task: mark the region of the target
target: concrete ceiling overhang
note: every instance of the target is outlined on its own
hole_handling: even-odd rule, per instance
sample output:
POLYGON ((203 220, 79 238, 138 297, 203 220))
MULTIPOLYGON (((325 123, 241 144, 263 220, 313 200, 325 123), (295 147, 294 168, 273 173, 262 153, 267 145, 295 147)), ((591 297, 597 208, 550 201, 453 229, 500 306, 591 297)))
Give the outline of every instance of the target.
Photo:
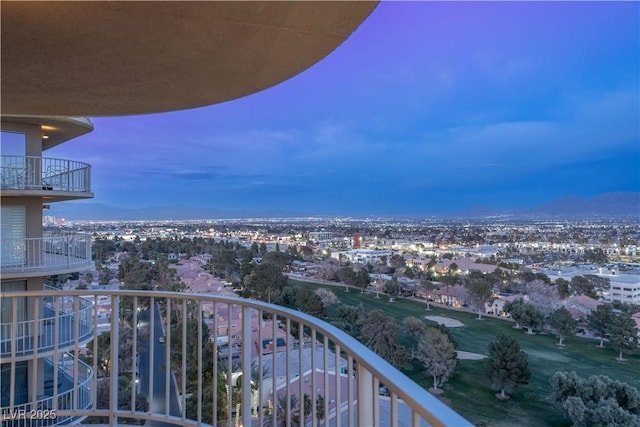
POLYGON ((88 118, 82 117, 40 116, 19 116, 2 114, 0 122, 3 131, 14 132, 24 132, 20 125, 40 126, 42 133, 42 151, 47 150, 67 141, 93 131, 93 124, 88 118))
POLYGON ((107 116, 153 113, 198 107, 231 100, 268 88, 292 77, 313 65, 338 47, 374 9, 377 3, 368 1, 288 2, 175 2, 171 1, 149 2, 56 2, 4 1, 0 2, 1 24, 1 106, 3 114, 22 115, 107 116))

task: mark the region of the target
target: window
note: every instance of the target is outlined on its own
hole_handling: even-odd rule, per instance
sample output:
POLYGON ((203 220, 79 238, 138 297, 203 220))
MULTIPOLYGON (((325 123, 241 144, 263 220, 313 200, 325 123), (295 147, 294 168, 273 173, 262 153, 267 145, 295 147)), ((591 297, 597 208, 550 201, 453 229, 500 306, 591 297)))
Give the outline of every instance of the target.
POLYGON ((25 239, 26 233, 26 210, 25 206, 2 206, 0 213, 0 232, 2 245, 0 259, 1 266, 23 265, 26 255, 25 239))

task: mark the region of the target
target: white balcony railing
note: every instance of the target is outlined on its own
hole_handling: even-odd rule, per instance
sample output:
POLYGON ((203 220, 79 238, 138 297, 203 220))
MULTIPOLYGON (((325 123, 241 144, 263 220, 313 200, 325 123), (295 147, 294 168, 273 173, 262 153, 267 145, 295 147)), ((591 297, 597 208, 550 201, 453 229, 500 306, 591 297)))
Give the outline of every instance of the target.
POLYGON ((75 407, 89 411, 93 405, 92 398, 93 394, 91 388, 94 376, 93 371, 88 365, 71 355, 63 354, 62 361, 52 365, 55 370, 54 376, 62 383, 62 379, 66 384, 65 390, 53 395, 38 396, 35 401, 13 406, 12 411, 6 410, 2 412, 2 425, 14 427, 49 427, 62 425, 75 424, 84 417, 75 414, 59 416, 57 412, 62 409, 75 407))
POLYGON ((0 165, 1 189, 6 190, 42 190, 89 193, 91 192, 91 166, 85 163, 69 160, 31 156, 2 155, 0 165))
POLYGON ((56 270, 63 270, 88 268, 92 266, 91 255, 91 236, 82 234, 65 234, 63 235, 52 235, 39 238, 27 238, 23 239, 7 238, 1 239, 0 270, 1 274, 35 272, 54 274, 56 270))
MULTIPOLYGON (((3 297, 27 297, 27 303, 37 308, 45 298, 79 298, 91 294, 97 313, 112 313, 107 338, 94 339, 86 349, 82 349, 79 322, 74 320, 74 355, 87 353, 93 372, 90 408, 84 407, 80 398, 73 398, 64 406, 55 398, 50 402, 57 417, 104 417, 99 421, 114 426, 126 420, 150 420, 178 425, 311 426, 471 426, 466 420, 356 340, 333 326, 298 311, 247 299, 197 294, 142 291, 101 291, 48 291, 5 293, 3 297), (380 394, 382 383, 388 394, 380 394)), ((12 413, 15 403, 12 395, 9 407, 2 408, 3 414, 12 413)), ((79 319, 80 304, 74 302, 74 319, 79 319)), ((56 349, 60 336, 54 337, 54 361, 58 356, 56 349)), ((96 338, 100 314, 93 317, 96 338)), ((34 394, 30 393, 31 404, 38 404, 34 394)), ((53 396, 60 395, 55 380, 53 396)), ((9 331, 15 337, 16 325, 9 331)), ((26 377, 36 378, 34 372, 26 377)), ((74 383, 82 383, 76 376, 74 383)))
MULTIPOLYGON (((72 347, 76 340, 75 330, 77 322, 78 332, 78 339, 81 343, 93 338, 93 320, 94 306, 92 299, 65 296, 56 298, 50 297, 32 300, 32 304, 42 302, 42 306, 32 308, 31 313, 39 312, 40 315, 29 320, 6 323, 0 323, 0 360, 4 362, 12 356, 17 359, 25 359, 33 354, 34 348, 39 353, 52 352, 55 346, 58 350, 72 347), (77 311, 73 305, 78 304, 77 311)), ((5 301, 4 307, 11 307, 11 312, 18 312, 21 299, 2 296, 5 301)), ((60 292, 56 288, 51 292, 60 292)))

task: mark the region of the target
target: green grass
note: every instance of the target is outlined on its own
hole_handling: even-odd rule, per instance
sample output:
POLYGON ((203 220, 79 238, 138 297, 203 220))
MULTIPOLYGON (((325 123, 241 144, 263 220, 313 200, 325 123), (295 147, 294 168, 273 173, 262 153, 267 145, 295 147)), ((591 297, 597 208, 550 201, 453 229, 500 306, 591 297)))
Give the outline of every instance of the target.
MULTIPOLYGON (((524 330, 513 329, 513 323, 503 320, 490 318, 476 319, 477 314, 434 307, 427 312, 424 303, 399 298, 390 303, 384 295, 376 299, 374 293, 363 293, 353 288, 347 294, 344 287, 319 285, 291 280, 296 286, 315 288, 323 287, 331 289, 344 304, 354 305, 363 304, 366 312, 377 309, 383 310, 387 316, 393 317, 400 324, 404 318, 411 316, 422 318, 428 315, 444 316, 461 321, 465 327, 451 328, 451 332, 457 343, 457 350, 486 354, 488 343, 494 340, 498 332, 504 332, 516 338, 527 355, 532 375, 529 384, 520 386, 507 402, 496 399, 485 374, 483 361, 460 360, 454 374, 444 386, 444 392, 439 398, 474 424, 492 426, 570 426, 570 422, 559 408, 550 401, 550 378, 556 371, 576 371, 580 376, 603 375, 625 382, 640 390, 640 355, 638 351, 625 354, 627 363, 618 363, 615 359, 618 352, 612 348, 596 349, 597 341, 575 337, 566 338, 564 348, 556 347, 557 336, 553 334, 526 335, 524 330)), ((404 372, 419 384, 426 388, 432 385, 432 378, 425 372, 420 362, 414 361, 404 372)), ((409 345, 408 339, 404 339, 402 343, 409 345)))

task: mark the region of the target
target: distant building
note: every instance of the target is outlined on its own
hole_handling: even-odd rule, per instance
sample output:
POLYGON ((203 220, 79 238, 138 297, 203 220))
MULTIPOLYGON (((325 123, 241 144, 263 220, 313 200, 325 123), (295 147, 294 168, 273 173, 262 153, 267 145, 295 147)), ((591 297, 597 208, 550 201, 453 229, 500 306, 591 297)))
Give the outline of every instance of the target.
POLYGON ((543 271, 549 278, 554 281, 559 278, 562 278, 569 281, 576 276, 592 275, 603 278, 609 279, 610 284, 609 289, 604 291, 602 296, 607 302, 617 301, 634 304, 640 304, 640 275, 636 274, 620 274, 615 270, 610 270, 591 265, 580 265, 543 271))
POLYGON ((310 232, 309 235, 309 241, 313 243, 320 243, 330 241, 333 239, 333 232, 320 231, 318 232, 310 232))
POLYGON ((352 248, 355 249, 360 249, 362 244, 362 239, 359 233, 354 233, 352 237, 352 248))
POLYGON ((356 249, 348 251, 339 251, 331 253, 331 257, 338 260, 345 260, 353 263, 364 264, 370 263, 371 265, 381 264, 383 257, 389 260, 393 254, 393 251, 362 249, 356 249))
POLYGON ((618 301, 633 304, 640 304, 640 276, 636 275, 629 275, 625 274, 613 275, 598 274, 599 277, 604 277, 609 278, 610 282, 609 292, 605 294, 605 299, 608 301, 618 301))
POLYGON ((586 320, 587 316, 601 304, 603 303, 599 301, 584 295, 580 295, 571 297, 561 301, 561 305, 565 307, 571 314, 574 319, 581 320, 586 320))

